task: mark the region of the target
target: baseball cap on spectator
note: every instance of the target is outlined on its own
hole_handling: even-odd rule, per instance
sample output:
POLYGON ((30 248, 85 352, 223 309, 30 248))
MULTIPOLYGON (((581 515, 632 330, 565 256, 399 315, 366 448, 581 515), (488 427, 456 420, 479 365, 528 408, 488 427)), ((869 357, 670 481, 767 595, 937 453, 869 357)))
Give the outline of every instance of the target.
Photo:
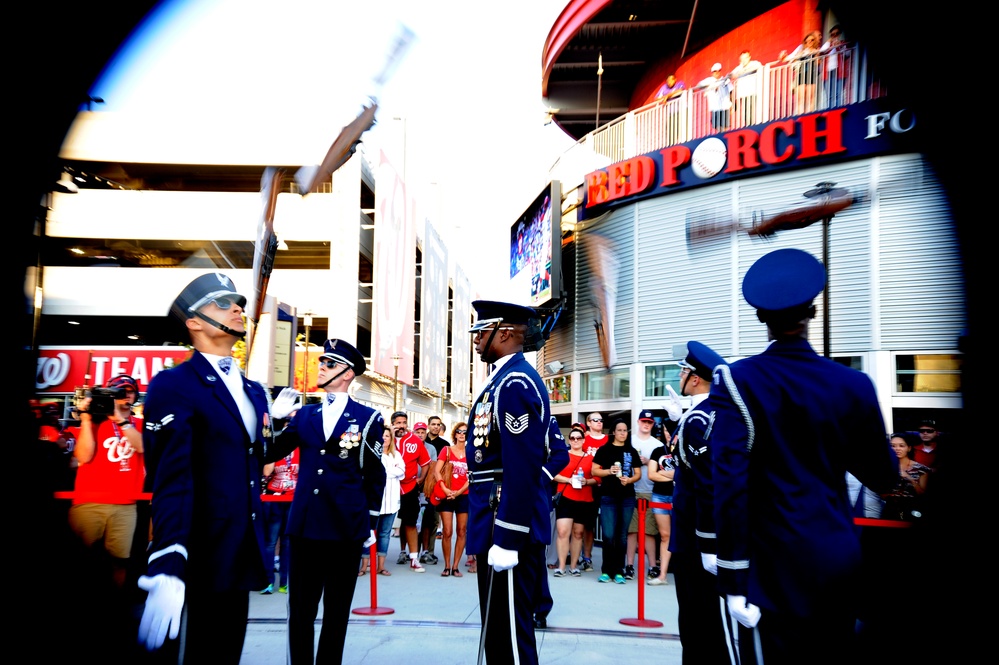
POLYGON ((651 410, 642 410, 639 415, 638 420, 641 421, 645 420, 654 422, 654 418, 651 410))
POLYGON ((721 71, 722 67, 721 63, 717 63, 717 62, 712 65, 711 70, 712 72, 717 71, 721 71))
POLYGON ((425 430, 429 429, 426 423, 422 422, 418 422, 414 424, 413 429, 414 432, 421 429, 425 430))
POLYGON ((138 394, 138 386, 137 382, 133 377, 126 375, 119 375, 109 380, 106 387, 109 388, 121 388, 134 391, 138 394))

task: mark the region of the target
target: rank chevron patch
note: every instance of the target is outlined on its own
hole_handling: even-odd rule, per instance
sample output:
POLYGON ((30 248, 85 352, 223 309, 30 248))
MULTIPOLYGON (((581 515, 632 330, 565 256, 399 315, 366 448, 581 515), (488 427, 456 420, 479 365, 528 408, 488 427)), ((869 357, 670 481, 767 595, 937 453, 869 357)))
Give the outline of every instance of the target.
POLYGON ((504 415, 504 420, 507 430, 513 434, 521 434, 528 428, 528 413, 516 418, 508 413, 504 415))

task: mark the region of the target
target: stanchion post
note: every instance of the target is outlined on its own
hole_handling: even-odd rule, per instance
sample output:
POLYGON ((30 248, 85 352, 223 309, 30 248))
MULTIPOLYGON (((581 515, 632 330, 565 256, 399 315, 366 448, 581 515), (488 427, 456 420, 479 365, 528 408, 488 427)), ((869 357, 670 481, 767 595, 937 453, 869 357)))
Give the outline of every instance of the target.
POLYGON ((394 613, 394 609, 385 607, 379 607, 377 599, 377 541, 370 546, 369 555, 370 585, 371 607, 353 608, 352 613, 360 615, 370 616, 377 615, 385 615, 394 613))
POLYGON ((663 622, 656 620, 645 619, 644 614, 645 587, 644 580, 645 519, 649 505, 649 500, 641 498, 637 500, 638 520, 638 555, 639 573, 637 577, 639 585, 638 592, 638 618, 620 618, 620 624, 643 627, 663 627, 663 622))

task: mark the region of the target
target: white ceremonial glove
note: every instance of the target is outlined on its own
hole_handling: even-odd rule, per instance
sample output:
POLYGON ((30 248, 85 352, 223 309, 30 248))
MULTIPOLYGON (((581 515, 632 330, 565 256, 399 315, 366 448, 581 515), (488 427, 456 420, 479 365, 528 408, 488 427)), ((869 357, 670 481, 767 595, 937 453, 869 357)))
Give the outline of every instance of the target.
POLYGON ((752 604, 748 603, 745 596, 728 595, 726 596, 729 613, 742 625, 750 629, 755 628, 759 621, 761 616, 760 608, 752 604))
POLYGON ((714 575, 717 575, 717 556, 714 554, 701 553, 701 560, 703 568, 708 572, 714 575))
POLYGON ((289 417, 291 413, 301 408, 300 397, 300 393, 292 387, 285 387, 274 400, 271 406, 271 416, 275 419, 285 419, 289 417))
POLYGON ((667 384, 667 389, 670 394, 670 398, 664 407, 666 410, 670 419, 675 422, 679 420, 682 415, 683 410, 679 395, 674 390, 671 385, 667 384))
POLYGON ((138 587, 148 592, 138 631, 138 640, 150 651, 160 648, 163 644, 169 631, 169 639, 176 639, 179 634, 182 610, 185 597, 185 583, 175 576, 160 574, 151 577, 143 575, 138 580, 138 587))
POLYGON ((494 544, 488 551, 487 560, 488 565, 490 565, 498 572, 510 569, 519 564, 519 556, 517 551, 505 549, 494 544))
POLYGON ((368 538, 364 542, 362 547, 366 549, 371 547, 376 542, 376 538, 375 531, 372 529, 368 538))

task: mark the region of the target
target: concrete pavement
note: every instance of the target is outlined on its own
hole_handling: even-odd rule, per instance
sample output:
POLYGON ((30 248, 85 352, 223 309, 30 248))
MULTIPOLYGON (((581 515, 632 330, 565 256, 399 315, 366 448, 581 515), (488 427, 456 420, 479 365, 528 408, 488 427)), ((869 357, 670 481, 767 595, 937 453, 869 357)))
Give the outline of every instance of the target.
MULTIPOLYGON (((474 575, 467 573, 463 556, 460 566, 464 576, 442 578, 443 558, 438 545, 439 565, 426 565, 426 574, 413 573, 407 566, 394 564, 399 551, 391 550, 387 566, 392 576, 358 577, 347 635, 344 665, 374 665, 402 663, 444 665, 466 665, 476 662, 480 629, 478 600, 474 575), (356 612, 374 609, 392 612, 373 616, 356 612)), ((681 651, 676 620, 677 610, 672 575, 668 586, 650 587, 641 582, 645 602, 639 607, 639 577, 623 585, 598 583, 600 548, 594 547, 594 572, 583 573, 581 577, 554 578, 548 570, 551 591, 555 602, 546 629, 537 631, 540 665, 561 663, 586 664, 619 664, 624 659, 654 656, 657 665, 680 665, 681 651), (621 619, 660 622, 661 626, 622 624, 621 619)), ((241 663, 245 665, 277 665, 285 662, 287 595, 276 592, 266 596, 251 594, 249 625, 241 663)), ((315 627, 318 640, 322 607, 315 627)))

